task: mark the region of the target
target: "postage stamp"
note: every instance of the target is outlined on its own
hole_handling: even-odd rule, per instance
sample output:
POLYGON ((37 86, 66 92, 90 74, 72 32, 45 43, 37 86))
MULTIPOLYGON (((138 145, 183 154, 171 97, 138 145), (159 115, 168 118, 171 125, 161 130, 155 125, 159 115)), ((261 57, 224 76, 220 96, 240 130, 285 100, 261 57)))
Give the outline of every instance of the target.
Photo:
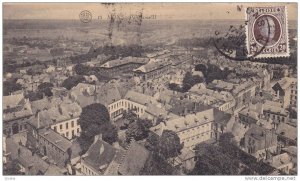
POLYGON ((255 58, 262 58, 283 57, 287 57, 290 55, 289 50, 288 27, 287 14, 287 10, 285 6, 278 6, 274 7, 250 7, 246 8, 246 20, 247 24, 245 29, 246 31, 246 45, 248 53, 248 56, 252 56, 256 54, 255 58), (257 52, 261 52, 258 55, 257 52))

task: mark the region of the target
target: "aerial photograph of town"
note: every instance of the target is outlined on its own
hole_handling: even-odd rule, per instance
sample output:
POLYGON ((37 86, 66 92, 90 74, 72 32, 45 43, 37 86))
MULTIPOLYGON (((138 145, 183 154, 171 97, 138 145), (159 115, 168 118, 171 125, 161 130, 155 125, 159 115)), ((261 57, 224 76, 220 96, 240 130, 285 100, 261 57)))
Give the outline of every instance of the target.
POLYGON ((4 176, 30 175, 63 176, 82 176, 189 175, 250 175, 297 176, 297 170, 297 23, 298 3, 71 3, 31 3, 3 3, 2 103, 2 172, 4 176))

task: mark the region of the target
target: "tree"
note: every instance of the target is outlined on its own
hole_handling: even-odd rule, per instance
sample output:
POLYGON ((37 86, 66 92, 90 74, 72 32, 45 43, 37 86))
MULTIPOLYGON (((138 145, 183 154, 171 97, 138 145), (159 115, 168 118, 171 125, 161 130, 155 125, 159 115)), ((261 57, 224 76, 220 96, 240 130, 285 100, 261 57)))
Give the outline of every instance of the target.
POLYGON ((196 175, 235 175, 239 173, 239 163, 238 159, 224 151, 221 146, 210 144, 203 143, 198 145, 195 147, 197 157, 195 158, 197 159, 195 167, 191 173, 189 174, 196 175))
POLYGON ((45 83, 41 83, 38 87, 38 90, 43 93, 47 96, 49 97, 53 96, 53 94, 51 90, 51 89, 54 85, 52 83, 44 82, 45 83))
POLYGON ((198 75, 192 75, 192 73, 190 72, 186 72, 185 76, 183 80, 182 92, 187 92, 190 88, 196 84, 201 83, 203 82, 203 78, 202 78, 198 75))
POLYGON ((76 74, 81 75, 86 75, 89 71, 89 67, 86 66, 82 64, 79 63, 75 65, 74 69, 76 73, 76 74))
POLYGON ((6 96, 11 94, 11 93, 22 89, 22 86, 14 81, 4 81, 3 84, 3 95, 6 96))
POLYGON ((137 119, 135 122, 131 123, 125 133, 126 135, 126 141, 129 142, 131 138, 133 138, 137 141, 144 139, 148 137, 150 127, 152 127, 153 126, 151 122, 149 120, 141 119, 137 119))
POLYGON ((203 64, 199 64, 195 66, 195 71, 201 71, 205 77, 207 74, 207 67, 203 64))
POLYGON ((103 130, 103 134, 102 137, 103 141, 108 142, 106 143, 112 144, 117 141, 118 141, 118 132, 117 128, 113 125, 109 123, 108 123, 103 130))
POLYGON ((151 131, 146 139, 145 146, 148 150, 149 150, 153 152, 158 153, 159 137, 158 135, 152 132, 151 131))
POLYGON ((83 82, 85 80, 83 76, 71 76, 73 77, 68 77, 67 79, 63 81, 62 86, 66 88, 68 90, 69 90, 76 86, 81 82, 83 82))
POLYGON ((122 115, 122 118, 126 120, 127 120, 128 124, 130 124, 134 122, 138 119, 138 115, 134 112, 131 110, 127 110, 129 111, 124 111, 122 115))
MULTIPOLYGON (((92 143, 93 142, 94 136, 104 132, 104 129, 107 128, 107 124, 110 122, 110 118, 109 113, 107 109, 104 105, 97 103, 86 106, 82 110, 82 112, 79 118, 79 124, 81 128, 82 132, 81 131, 80 139, 78 139, 79 142, 83 151, 86 151, 92 143)), ((110 137, 108 136, 106 135, 106 137, 110 137)))
POLYGON ((169 130, 164 130, 159 140, 158 149, 159 155, 164 158, 169 159, 167 158, 172 158, 177 156, 180 154, 182 147, 183 149, 183 144, 180 143, 180 139, 177 134, 173 131, 169 130))

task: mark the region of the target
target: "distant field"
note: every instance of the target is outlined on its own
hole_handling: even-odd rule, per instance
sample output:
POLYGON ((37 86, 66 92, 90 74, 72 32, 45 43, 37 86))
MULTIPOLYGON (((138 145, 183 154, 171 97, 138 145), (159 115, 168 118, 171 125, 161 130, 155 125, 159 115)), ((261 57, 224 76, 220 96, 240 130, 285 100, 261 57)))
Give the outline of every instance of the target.
MULTIPOLYGON (((208 21, 192 20, 188 21, 178 20, 149 20, 143 22, 141 26, 125 24, 119 28, 114 25, 112 40, 114 44, 129 44, 133 43, 152 44, 160 43, 167 44, 171 44, 180 38, 207 37, 214 36, 214 31, 225 31, 231 25, 237 26, 244 23, 241 21, 230 21, 214 20, 208 21)), ((4 39, 16 37, 15 38, 26 36, 29 37, 35 37, 49 39, 55 39, 61 36, 76 40, 85 41, 97 40, 105 42, 108 41, 108 21, 94 22, 87 24, 82 23, 78 20, 8 20, 4 20, 4 39)), ((296 26, 296 22, 289 22, 290 29, 294 29, 296 26)))

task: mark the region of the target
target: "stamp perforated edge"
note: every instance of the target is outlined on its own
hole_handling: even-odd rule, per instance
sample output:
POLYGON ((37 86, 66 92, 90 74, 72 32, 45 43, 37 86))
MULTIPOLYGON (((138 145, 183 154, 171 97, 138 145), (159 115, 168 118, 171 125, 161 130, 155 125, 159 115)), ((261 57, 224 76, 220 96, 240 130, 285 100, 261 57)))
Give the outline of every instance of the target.
MULTIPOLYGON (((285 32, 286 30, 287 51, 285 53, 279 54, 274 53, 272 54, 258 54, 258 55, 254 57, 254 59, 271 58, 285 58, 290 56, 289 38, 288 25, 289 27, 288 20, 288 11, 287 6, 284 6, 285 11, 284 14, 286 23, 285 32)), ((245 41, 246 45, 247 51, 250 52, 249 41, 249 34, 248 36, 249 27, 248 29, 249 23, 247 23, 246 27, 245 25, 246 43, 245 41)), ((247 8, 249 7, 246 7, 245 10, 245 20, 248 21, 248 17, 247 8)), ((268 7, 272 8, 272 6, 267 6, 264 7, 268 7)), ((252 56, 253 55, 248 55, 248 57, 252 56)), ((273 7, 277 7, 275 6, 273 6, 273 7)), ((254 6, 253 8, 255 8, 254 6)))

